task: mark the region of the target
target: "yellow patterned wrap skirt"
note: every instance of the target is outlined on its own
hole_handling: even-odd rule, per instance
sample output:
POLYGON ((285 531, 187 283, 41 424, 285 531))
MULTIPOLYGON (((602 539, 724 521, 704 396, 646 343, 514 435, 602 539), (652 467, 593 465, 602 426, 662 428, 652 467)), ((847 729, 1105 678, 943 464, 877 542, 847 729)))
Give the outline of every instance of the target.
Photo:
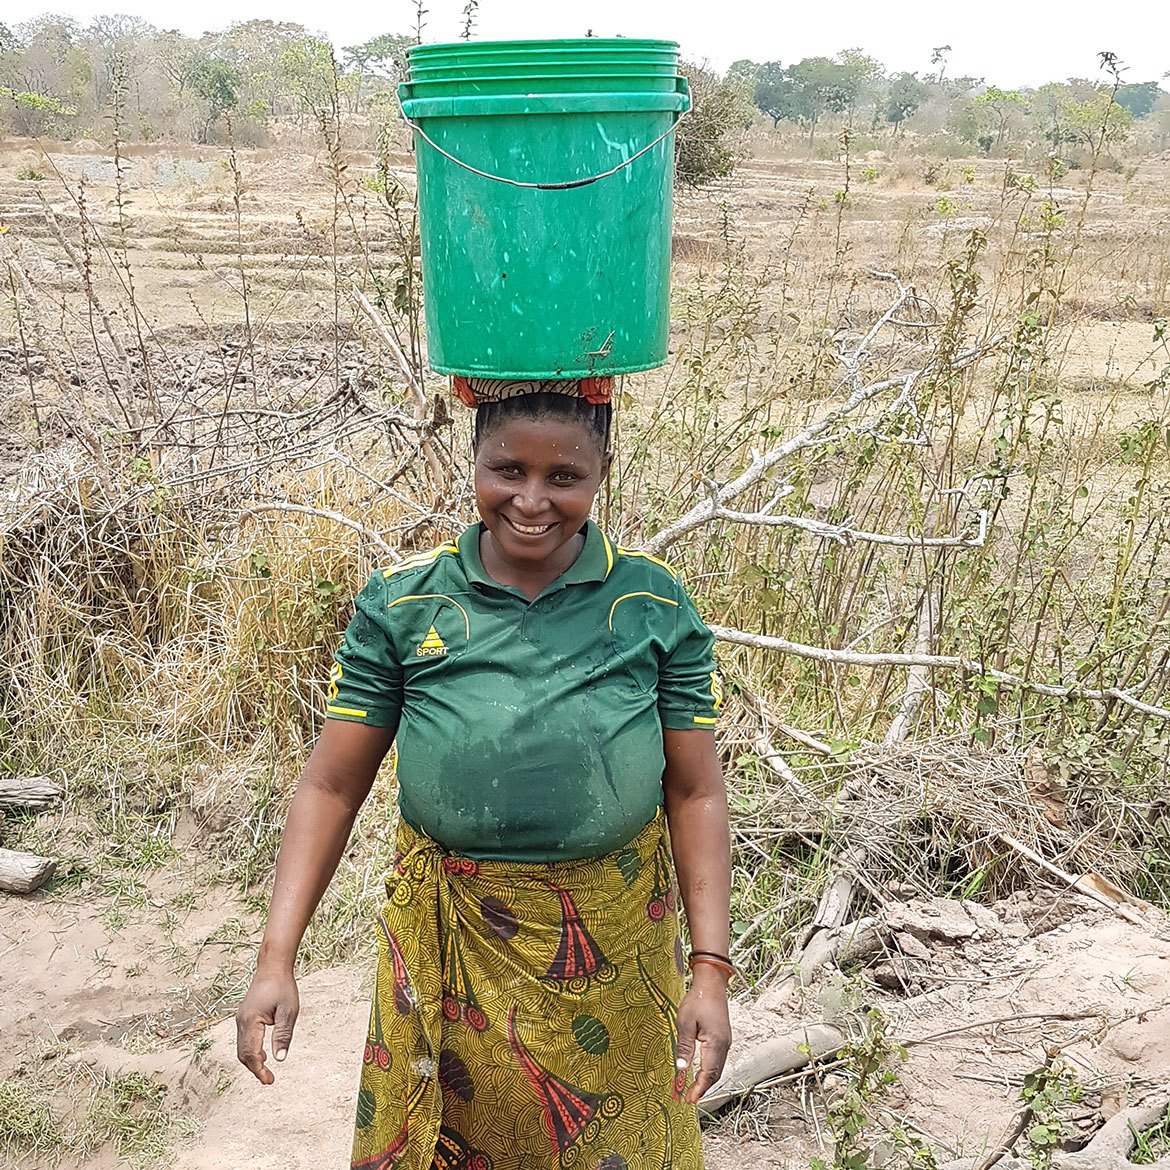
POLYGON ((703 1170, 696 1109, 683 1100, 688 1074, 676 1072, 678 1006, 685 984, 676 890, 662 814, 628 845, 602 858, 539 865, 476 861, 449 853, 402 822, 396 861, 387 883, 388 900, 378 920, 380 955, 359 1093, 353 1156, 356 1170, 703 1170))

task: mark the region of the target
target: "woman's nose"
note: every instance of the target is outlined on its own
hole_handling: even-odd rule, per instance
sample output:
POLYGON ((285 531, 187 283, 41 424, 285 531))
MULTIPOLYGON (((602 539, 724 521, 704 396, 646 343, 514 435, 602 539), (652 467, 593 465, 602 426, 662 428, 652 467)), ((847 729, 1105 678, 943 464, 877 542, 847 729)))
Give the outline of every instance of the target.
POLYGON ((517 510, 526 515, 537 516, 545 509, 546 501, 543 485, 539 480, 528 480, 517 488, 514 494, 513 503, 517 510))

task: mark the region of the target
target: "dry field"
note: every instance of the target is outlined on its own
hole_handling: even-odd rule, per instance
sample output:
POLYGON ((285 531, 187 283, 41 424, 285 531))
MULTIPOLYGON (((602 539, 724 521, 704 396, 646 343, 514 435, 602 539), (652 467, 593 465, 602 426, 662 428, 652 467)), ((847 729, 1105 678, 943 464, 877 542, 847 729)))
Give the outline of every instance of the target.
MULTIPOLYGON (((733 180, 677 198, 671 362, 661 371, 626 379, 618 422, 618 469, 602 510, 622 540, 667 549, 726 638, 720 652, 731 692, 723 737, 736 836, 737 1061, 813 1022, 854 1038, 842 1058, 816 1073, 787 1073, 709 1125, 711 1168, 806 1166, 855 1117, 869 1164, 939 1166, 995 1145, 1017 1111, 1026 1077, 1049 1061, 1052 1087, 1014 1143, 1025 1165, 1041 1122, 1074 1149, 1105 1119, 1170 1084, 1170 925, 1170 826, 1165 798, 1170 640, 1170 158, 1049 176, 1022 162, 877 156, 817 162, 784 157, 762 132, 733 180), (878 944, 780 994, 823 893, 843 889, 846 936, 862 921, 878 944), (756 459, 788 443, 764 476, 720 503, 736 517, 685 519, 756 459), (736 641, 735 630, 797 642, 795 653, 736 641), (892 1082, 865 1080, 874 1042, 892 1082), (1098 883, 1078 894, 1051 869, 1098 883)), ((7 142, 0 161, 0 776, 49 775, 65 798, 44 814, 0 813, 0 845, 57 858, 57 875, 39 894, 0 897, 0 1161, 17 1166, 321 1167, 343 1160, 364 1015, 366 930, 387 856, 393 776, 383 775, 305 947, 304 1018, 277 1087, 261 1092, 231 1062, 229 1016, 246 983, 283 809, 319 717, 318 694, 349 599, 374 565, 431 545, 469 519, 466 418, 448 410, 441 379, 421 368, 407 153, 376 157, 302 143, 262 152, 133 147, 119 163, 95 147, 7 142)))

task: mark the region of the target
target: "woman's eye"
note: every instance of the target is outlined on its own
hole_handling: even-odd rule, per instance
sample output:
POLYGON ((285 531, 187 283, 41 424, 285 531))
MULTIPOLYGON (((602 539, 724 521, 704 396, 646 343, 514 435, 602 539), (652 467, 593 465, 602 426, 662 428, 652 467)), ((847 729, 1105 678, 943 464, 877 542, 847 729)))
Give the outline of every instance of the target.
POLYGON ((577 483, 580 477, 573 473, 569 472, 558 472, 552 478, 553 482, 560 485, 569 485, 577 483))

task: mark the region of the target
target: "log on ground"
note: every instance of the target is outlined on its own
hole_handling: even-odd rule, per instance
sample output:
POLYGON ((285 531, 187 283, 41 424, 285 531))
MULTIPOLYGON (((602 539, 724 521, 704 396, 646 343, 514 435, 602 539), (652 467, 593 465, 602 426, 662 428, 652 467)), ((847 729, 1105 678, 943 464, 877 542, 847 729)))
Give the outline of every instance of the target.
POLYGON ((763 1042, 728 1066, 719 1082, 706 1093, 697 1105, 700 1116, 709 1116, 724 1106, 743 1096, 763 1082, 804 1067, 813 1062, 835 1054, 850 1038, 846 1030, 827 1023, 808 1024, 798 1031, 763 1042))
POLYGON ((41 886, 52 876, 56 866, 56 861, 30 853, 0 848, 0 891, 19 894, 33 892, 41 886))
POLYGON ((61 798, 62 789, 46 776, 32 777, 0 777, 0 809, 11 808, 43 809, 48 807, 61 798))

